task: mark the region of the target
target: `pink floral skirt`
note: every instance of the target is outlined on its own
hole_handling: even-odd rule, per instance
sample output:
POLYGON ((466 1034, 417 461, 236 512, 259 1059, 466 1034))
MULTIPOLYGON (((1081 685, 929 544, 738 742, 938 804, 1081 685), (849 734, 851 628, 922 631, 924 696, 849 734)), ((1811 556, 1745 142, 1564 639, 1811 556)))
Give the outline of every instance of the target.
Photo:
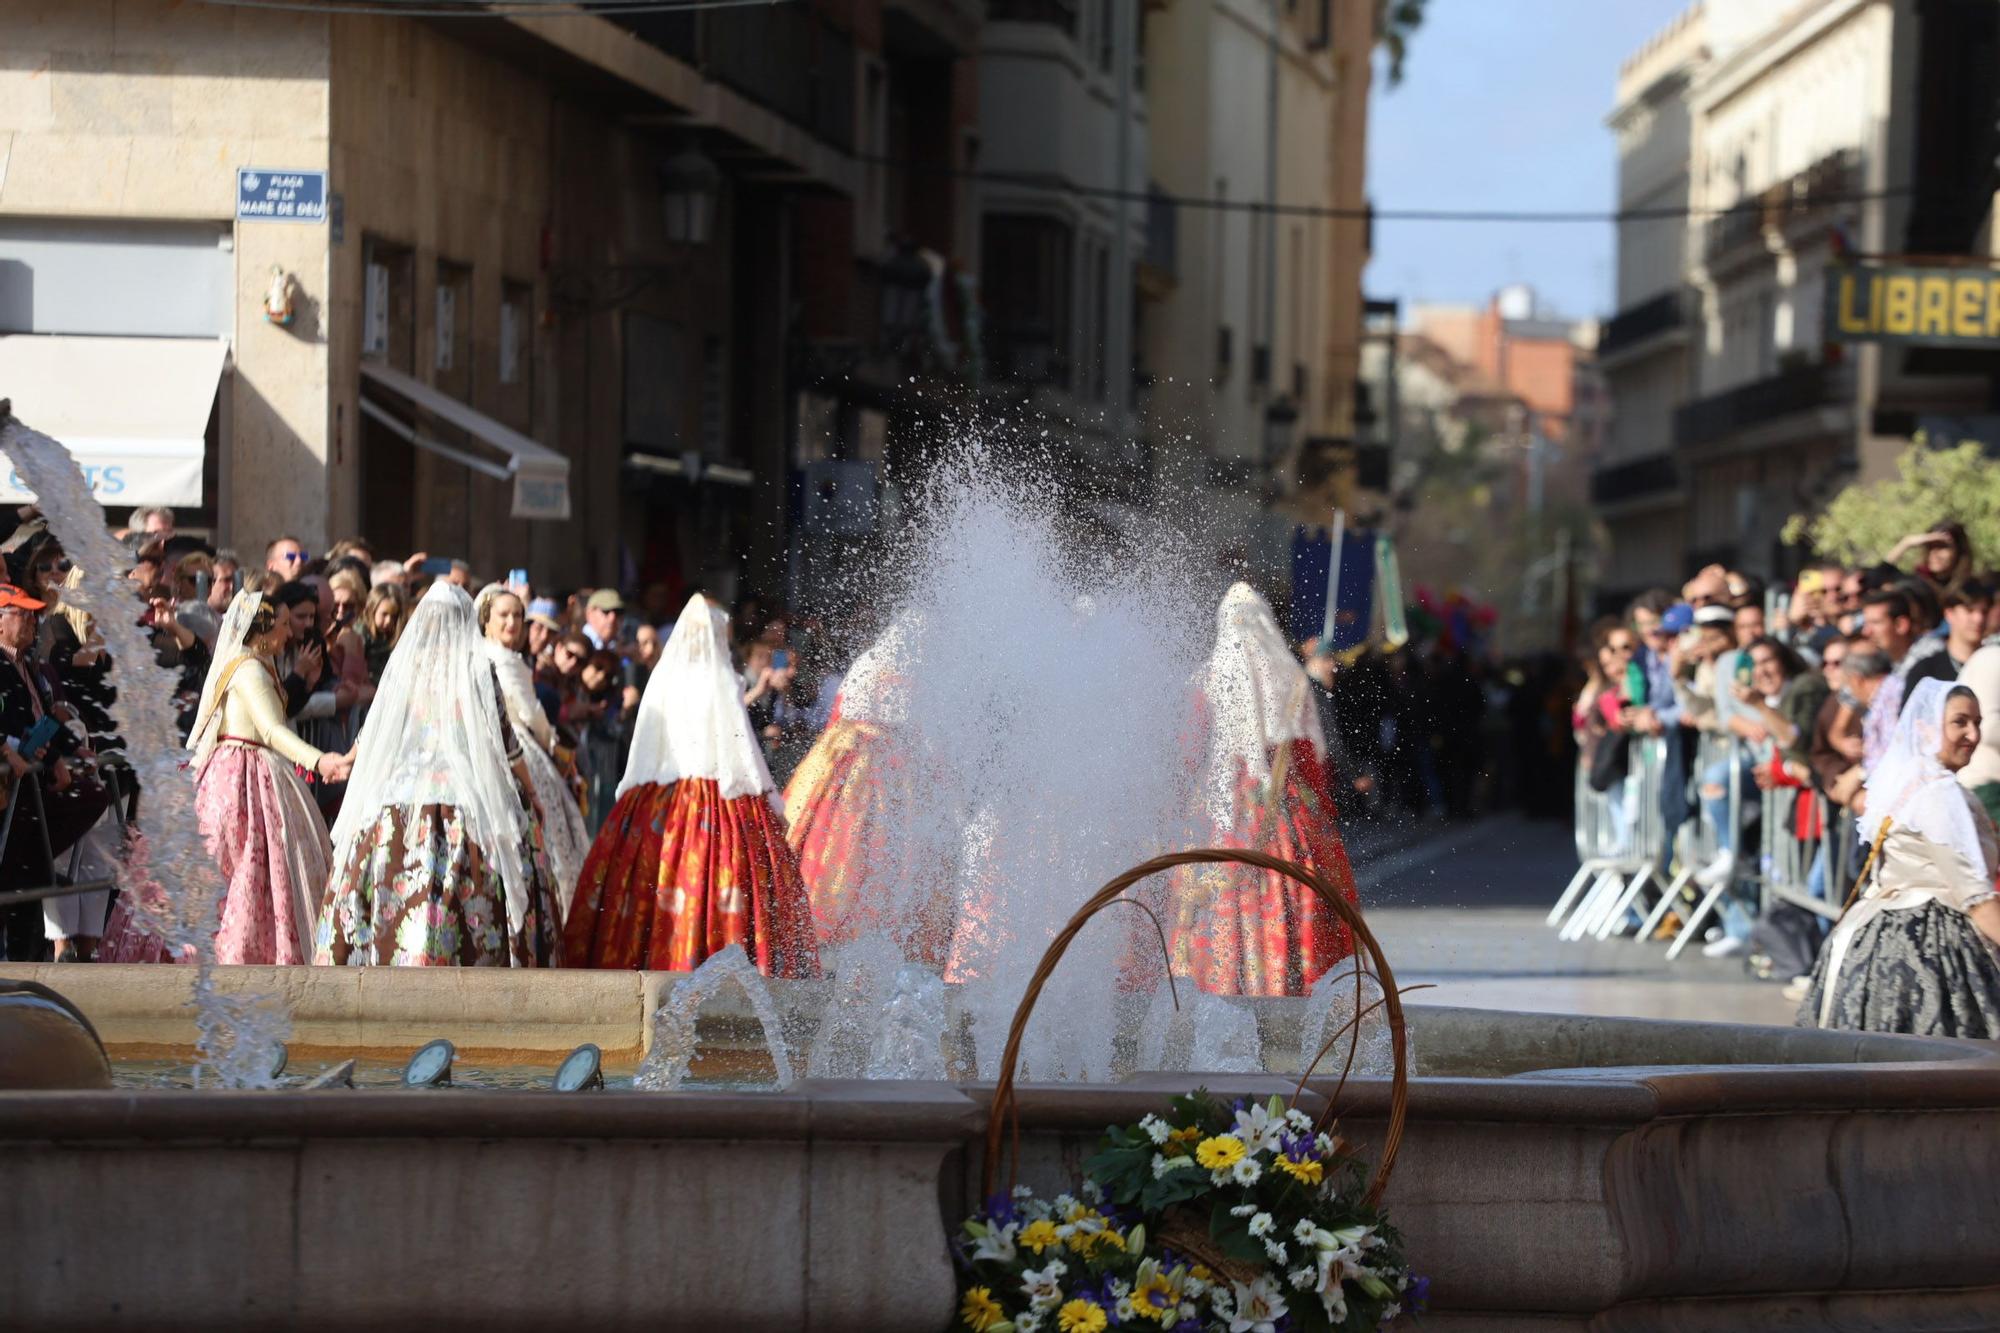
MULTIPOLYGON (((315 904, 331 873, 331 847, 327 829, 305 783, 292 766, 265 748, 224 741, 215 746, 197 774, 196 811, 199 829, 225 883, 216 948, 217 962, 228 964, 303 964, 311 962, 315 904)), ((108 924, 99 959, 108 962, 171 962, 168 949, 122 896, 108 924)))

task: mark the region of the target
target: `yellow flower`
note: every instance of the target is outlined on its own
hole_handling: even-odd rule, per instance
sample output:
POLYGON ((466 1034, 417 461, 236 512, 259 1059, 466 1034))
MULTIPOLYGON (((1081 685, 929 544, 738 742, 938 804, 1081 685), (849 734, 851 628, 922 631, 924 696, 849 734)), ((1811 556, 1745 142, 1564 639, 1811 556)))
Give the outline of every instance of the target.
POLYGON ((1301 1161, 1285 1156, 1280 1156, 1273 1164, 1276 1168, 1304 1184, 1314 1186, 1321 1184, 1324 1176, 1324 1165, 1319 1161, 1310 1159, 1301 1161))
POLYGON ((1050 1246, 1058 1244, 1060 1239, 1054 1222, 1047 1219, 1039 1219, 1028 1224, 1018 1237, 1018 1244, 1039 1256, 1050 1246))
POLYGON ((1201 1141, 1195 1152, 1196 1161, 1203 1167, 1212 1171, 1228 1169, 1245 1157, 1245 1148, 1241 1140, 1232 1135, 1221 1135, 1201 1141))
POLYGON ((1071 1299, 1058 1309, 1057 1325, 1060 1333, 1103 1333, 1109 1321, 1103 1307, 1084 1299, 1071 1299))
POLYGON ((1168 1144, 1176 1146, 1190 1146, 1200 1141, 1203 1137, 1203 1132, 1199 1126, 1190 1126, 1182 1128, 1175 1129, 1169 1134, 1168 1144))
POLYGON ((1001 1306, 993 1299, 989 1288, 975 1285, 966 1292, 960 1312, 963 1323, 975 1333, 982 1333, 1005 1321, 1001 1306))

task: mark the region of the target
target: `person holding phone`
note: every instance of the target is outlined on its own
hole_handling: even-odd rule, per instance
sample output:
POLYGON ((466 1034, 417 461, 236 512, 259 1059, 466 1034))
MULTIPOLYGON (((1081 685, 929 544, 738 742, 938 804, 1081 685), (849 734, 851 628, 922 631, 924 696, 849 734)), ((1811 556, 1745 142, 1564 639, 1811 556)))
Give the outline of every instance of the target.
MULTIPOLYGON (((38 769, 42 798, 39 813, 31 801, 18 807, 5 847, 0 849, 0 881, 17 887, 48 883, 55 869, 43 861, 42 835, 46 832, 48 850, 59 860, 102 816, 109 801, 90 764, 91 751, 81 738, 58 718, 58 701, 36 658, 35 645, 46 604, 13 583, 0 583, 0 738, 4 738, 18 784, 38 769)), ((38 961, 44 948, 44 917, 37 903, 6 909, 5 951, 11 961, 38 961)))

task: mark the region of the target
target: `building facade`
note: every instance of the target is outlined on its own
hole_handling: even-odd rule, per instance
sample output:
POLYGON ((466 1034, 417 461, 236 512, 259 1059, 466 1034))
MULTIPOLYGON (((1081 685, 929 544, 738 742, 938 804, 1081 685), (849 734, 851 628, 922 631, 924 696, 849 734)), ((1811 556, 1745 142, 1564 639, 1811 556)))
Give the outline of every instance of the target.
MULTIPOLYGON (((541 583, 777 589, 799 511, 798 405, 823 367, 811 348, 853 336, 859 278, 884 266, 892 233, 966 268, 975 224, 964 182, 917 172, 884 180, 891 159, 963 153, 977 110, 969 81, 978 15, 963 5, 852 0, 688 14, 428 21, 123 0, 114 5, 31 0, 0 12, 0 44, 14 56, 0 72, 0 380, 29 425, 54 390, 14 381, 24 364, 88 384, 111 348, 160 376, 207 364, 214 391, 198 422, 64 422, 83 441, 149 433, 174 466, 136 465, 98 492, 107 506, 173 502, 183 523, 246 551, 287 533, 316 548, 359 531, 385 549, 464 557, 485 574, 524 564, 541 583), (324 183, 323 211, 301 220, 255 216, 238 195, 273 174, 324 183)), ((853 426, 829 452, 853 452, 853 426)))
POLYGON ((2000 59, 2000 17, 1991 6, 1915 0, 1749 0, 1690 13, 1628 63, 1612 118, 1632 192, 1679 189, 1670 158, 1685 109, 1688 224, 1684 261, 1688 337, 1685 371, 1671 365, 1676 340, 1659 283, 1656 223, 1620 227, 1620 314, 1612 321, 1613 439, 1597 489, 1601 516, 1619 531, 1612 572, 1620 590, 1676 581, 1695 566, 1718 560, 1767 577, 1788 574, 1806 554, 1779 537, 1787 518, 1819 509, 1843 484, 1891 476, 1896 457, 1920 436, 1993 435, 2000 367, 1992 350, 1856 345, 1836 339, 1825 300, 1829 272, 1854 261, 1960 263, 1988 257, 1997 129, 1990 74, 2000 59), (1669 455, 1657 446, 1664 397, 1678 376, 1669 455))
POLYGON ((1361 274, 1366 263, 1365 144, 1375 6, 1365 0, 1168 0, 1147 17, 1146 61, 1150 79, 1176 93, 1152 106, 1152 207, 1139 322, 1144 364, 1152 379, 1151 416, 1164 470, 1182 487, 1200 488, 1222 544, 1238 543, 1258 574, 1273 580, 1285 566, 1290 527, 1302 520, 1324 523, 1345 493, 1325 483, 1336 461, 1351 480, 1362 314, 1361 274), (1216 207, 1171 206, 1168 199, 1212 201, 1216 207), (1268 199, 1293 210, 1257 210, 1268 199))
POLYGON ((1691 128, 1687 89, 1709 58, 1705 10, 1697 4, 1626 61, 1619 74, 1616 103, 1607 123, 1618 140, 1618 209, 1628 216, 1618 224, 1615 310, 1603 329, 1596 356, 1614 405, 1591 484, 1591 497, 1604 528, 1604 544, 1597 586, 1602 603, 1617 604, 1671 576, 1684 565, 1688 493, 1674 449, 1674 411, 1687 399, 1692 381, 1693 291, 1688 282, 1691 128))

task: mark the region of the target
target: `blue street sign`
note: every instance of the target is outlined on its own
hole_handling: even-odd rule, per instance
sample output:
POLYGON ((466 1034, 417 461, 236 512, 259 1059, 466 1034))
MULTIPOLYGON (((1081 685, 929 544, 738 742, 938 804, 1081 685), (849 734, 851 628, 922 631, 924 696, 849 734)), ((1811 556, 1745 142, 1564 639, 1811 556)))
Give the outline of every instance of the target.
POLYGON ((326 171, 289 171, 239 167, 236 217, 240 220, 267 220, 318 224, 326 220, 326 171))

